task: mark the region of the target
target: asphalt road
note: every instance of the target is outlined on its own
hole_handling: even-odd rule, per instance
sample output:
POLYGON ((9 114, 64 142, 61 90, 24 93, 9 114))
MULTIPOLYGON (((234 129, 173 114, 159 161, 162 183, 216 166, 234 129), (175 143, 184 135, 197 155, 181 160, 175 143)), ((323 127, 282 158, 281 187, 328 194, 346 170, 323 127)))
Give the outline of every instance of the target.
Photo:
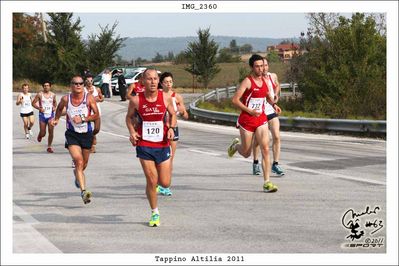
POLYGON ((233 127, 201 124, 193 122, 179 121, 180 139, 175 160, 172 184, 173 197, 160 196, 159 205, 162 225, 157 228, 149 228, 150 209, 145 194, 145 178, 135 152, 128 139, 128 133, 124 121, 128 103, 118 101, 118 96, 113 99, 102 104, 102 130, 98 136, 97 153, 91 155, 86 174, 88 187, 93 193, 92 203, 84 205, 74 184, 70 157, 64 146, 65 121, 61 121, 55 131, 54 154, 46 153, 46 137, 40 144, 36 140, 38 129, 38 120, 34 128, 35 137, 29 141, 24 138, 22 122, 19 116, 19 107, 13 105, 13 253, 20 253, 369 253, 384 253, 386 236, 386 141, 338 136, 282 132, 282 150, 280 163, 287 173, 284 177, 270 177, 279 188, 279 192, 270 194, 262 192, 262 177, 252 175, 252 162, 237 155, 232 159, 227 158, 226 150, 233 137, 238 136, 238 130, 233 127), (383 245, 371 247, 370 241, 383 241, 383 245), (351 220, 360 227, 348 228, 351 220))

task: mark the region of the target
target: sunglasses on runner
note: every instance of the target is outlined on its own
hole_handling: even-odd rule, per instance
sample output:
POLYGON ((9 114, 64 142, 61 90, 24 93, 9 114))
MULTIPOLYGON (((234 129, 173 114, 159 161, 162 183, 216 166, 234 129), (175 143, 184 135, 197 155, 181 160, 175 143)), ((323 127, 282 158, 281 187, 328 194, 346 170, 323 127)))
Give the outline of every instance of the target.
POLYGON ((76 86, 81 85, 85 84, 83 83, 85 82, 72 82, 72 84, 76 86))

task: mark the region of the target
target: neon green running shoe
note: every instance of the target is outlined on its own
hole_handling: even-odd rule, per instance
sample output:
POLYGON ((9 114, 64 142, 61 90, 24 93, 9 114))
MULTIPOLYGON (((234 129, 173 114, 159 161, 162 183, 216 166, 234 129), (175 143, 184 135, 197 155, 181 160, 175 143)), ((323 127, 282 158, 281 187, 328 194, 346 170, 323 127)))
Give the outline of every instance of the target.
POLYGON ((267 182, 263 185, 263 189, 265 193, 267 193, 276 192, 278 189, 278 187, 271 182, 269 181, 267 182))
POLYGON ((240 143, 239 142, 239 139, 238 138, 234 138, 232 141, 232 142, 228 148, 227 152, 229 157, 231 158, 235 154, 237 150, 235 148, 236 144, 240 143))
POLYGON ((152 213, 151 218, 149 222, 149 226, 152 227, 160 226, 160 215, 157 213, 152 213))
POLYGON ((91 202, 92 193, 91 192, 87 190, 83 190, 81 193, 82 201, 83 199, 84 204, 87 204, 91 202))

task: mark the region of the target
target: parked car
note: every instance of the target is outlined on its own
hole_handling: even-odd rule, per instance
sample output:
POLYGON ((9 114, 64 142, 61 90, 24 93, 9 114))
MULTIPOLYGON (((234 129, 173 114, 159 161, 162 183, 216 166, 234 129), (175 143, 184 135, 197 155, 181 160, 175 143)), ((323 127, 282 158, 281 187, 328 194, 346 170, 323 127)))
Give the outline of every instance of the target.
MULTIPOLYGON (((123 70, 123 74, 125 78, 127 86, 131 85, 130 84, 138 82, 139 78, 139 75, 144 72, 147 68, 145 67, 134 67, 118 66, 115 66, 111 67, 106 68, 112 72, 111 85, 112 91, 114 95, 119 95, 119 90, 117 72, 118 68, 123 70)), ((93 80, 93 85, 99 87, 101 87, 102 83, 101 77, 105 70, 105 69, 97 75, 93 80)), ((162 72, 158 71, 157 71, 159 75, 162 72)))

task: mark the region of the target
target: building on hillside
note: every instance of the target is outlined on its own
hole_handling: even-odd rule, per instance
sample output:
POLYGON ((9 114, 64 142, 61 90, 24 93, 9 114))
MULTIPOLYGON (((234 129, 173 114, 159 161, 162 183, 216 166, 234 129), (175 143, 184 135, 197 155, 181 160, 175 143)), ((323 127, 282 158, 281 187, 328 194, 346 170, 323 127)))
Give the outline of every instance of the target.
POLYGON ((303 54, 304 52, 305 51, 301 51, 299 45, 294 43, 290 43, 286 44, 281 44, 269 46, 267 46, 267 53, 273 52, 273 51, 277 53, 280 58, 283 62, 286 62, 292 59, 293 56, 296 55, 303 54))

